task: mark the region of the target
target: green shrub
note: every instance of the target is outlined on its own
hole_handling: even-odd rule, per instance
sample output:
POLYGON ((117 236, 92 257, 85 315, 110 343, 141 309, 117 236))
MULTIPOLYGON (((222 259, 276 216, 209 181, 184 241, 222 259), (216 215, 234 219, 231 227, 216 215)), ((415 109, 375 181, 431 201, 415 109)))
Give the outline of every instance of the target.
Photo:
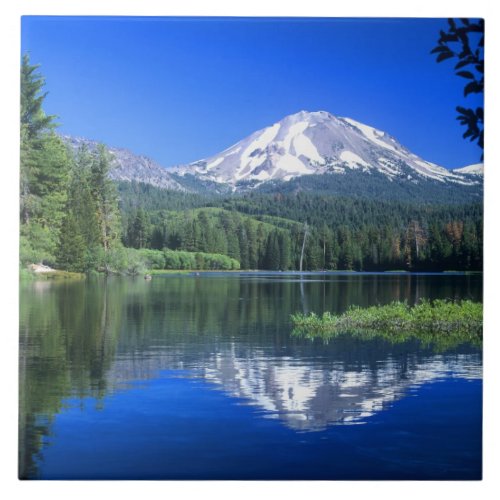
POLYGON ((225 255, 197 252, 175 251, 168 249, 164 249, 163 253, 165 261, 165 269, 182 270, 236 270, 240 268, 240 262, 225 255))
POLYGON ((149 269, 160 270, 165 268, 165 256, 163 252, 159 250, 145 249, 140 249, 139 254, 144 261, 146 268, 149 269))

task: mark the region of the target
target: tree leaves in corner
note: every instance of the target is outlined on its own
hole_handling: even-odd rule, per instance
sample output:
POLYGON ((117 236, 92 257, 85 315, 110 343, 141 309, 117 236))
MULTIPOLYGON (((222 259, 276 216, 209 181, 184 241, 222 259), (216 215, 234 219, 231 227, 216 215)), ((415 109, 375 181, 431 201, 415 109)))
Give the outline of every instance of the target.
MULTIPOLYGON (((474 20, 463 18, 458 20, 448 19, 448 32, 441 30, 437 46, 430 52, 437 55, 436 59, 438 63, 448 59, 455 58, 459 59, 454 68, 456 76, 469 80, 464 87, 464 98, 471 94, 484 93, 484 19, 474 20), (465 67, 468 70, 460 70, 465 67)), ((459 114, 456 119, 467 128, 462 137, 476 143, 484 150, 483 136, 484 132, 484 111, 481 106, 475 109, 457 106, 456 110, 459 114)), ((481 155, 481 162, 484 156, 481 155)))

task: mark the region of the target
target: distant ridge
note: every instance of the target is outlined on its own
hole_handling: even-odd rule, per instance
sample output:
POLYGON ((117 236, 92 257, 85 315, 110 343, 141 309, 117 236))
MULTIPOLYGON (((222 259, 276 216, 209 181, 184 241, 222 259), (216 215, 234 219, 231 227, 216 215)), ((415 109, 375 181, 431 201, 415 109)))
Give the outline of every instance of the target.
POLYGON ((483 176, 484 174, 484 165, 481 163, 477 163, 479 164, 475 164, 453 170, 454 173, 461 174, 472 175, 483 176))
MULTIPOLYGON (((112 157, 112 168, 109 176, 116 181, 134 181, 152 185, 161 188, 183 191, 187 191, 185 187, 181 185, 169 171, 154 161, 145 156, 137 155, 126 149, 113 147, 107 147, 112 157)), ((94 151, 99 142, 88 139, 79 137, 74 137, 65 135, 61 137, 75 151, 82 145, 86 145, 90 151, 94 151)))

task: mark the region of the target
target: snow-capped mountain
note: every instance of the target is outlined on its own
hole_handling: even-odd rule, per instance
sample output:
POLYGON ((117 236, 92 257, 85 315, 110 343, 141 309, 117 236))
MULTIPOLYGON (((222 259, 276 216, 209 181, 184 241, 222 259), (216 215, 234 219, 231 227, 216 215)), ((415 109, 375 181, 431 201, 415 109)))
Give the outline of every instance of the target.
POLYGON ((338 117, 324 111, 313 112, 301 111, 255 133, 216 155, 187 165, 174 167, 171 171, 180 177, 192 175, 201 180, 231 185, 233 189, 246 185, 258 186, 270 181, 288 181, 296 177, 315 174, 341 174, 351 171, 382 173, 388 180, 403 179, 415 182, 425 180, 466 185, 480 184, 479 180, 470 177, 469 167, 452 171, 425 160, 414 154, 387 133, 349 118, 338 117))
MULTIPOLYGON (((444 203, 474 202, 482 199, 483 183, 483 164, 449 170, 421 158, 411 152, 387 133, 349 118, 336 117, 324 111, 312 112, 301 111, 251 135, 217 155, 185 165, 165 168, 154 161, 121 148, 107 147, 112 157, 111 178, 116 181, 133 181, 178 191, 219 194, 257 189, 264 192, 290 192, 307 191, 333 195, 444 203)), ((64 136, 64 140, 75 150, 83 143, 92 151, 98 143, 87 139, 64 136)))

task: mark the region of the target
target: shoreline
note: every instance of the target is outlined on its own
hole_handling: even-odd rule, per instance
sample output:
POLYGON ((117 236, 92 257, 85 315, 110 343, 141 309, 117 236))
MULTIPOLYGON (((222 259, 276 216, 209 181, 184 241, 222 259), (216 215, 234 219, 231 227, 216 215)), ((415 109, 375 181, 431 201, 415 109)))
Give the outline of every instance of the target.
MULTIPOLYGON (((402 270, 372 271, 337 270, 321 271, 303 271, 291 270, 285 271, 263 270, 207 270, 187 269, 179 270, 167 269, 165 270, 148 270, 144 273, 133 275, 112 274, 109 276, 131 278, 151 278, 161 276, 179 276, 198 277, 210 275, 252 275, 257 274, 261 275, 284 276, 322 276, 345 275, 387 275, 391 276, 404 275, 410 276, 415 275, 425 276, 440 275, 474 275, 483 274, 483 271, 462 271, 456 270, 434 271, 406 271, 402 270)), ((73 280, 83 280, 88 278, 87 274, 54 269, 46 272, 36 272, 26 269, 21 269, 19 275, 19 281, 50 281, 73 280)), ((93 273, 93 275, 100 277, 104 277, 105 273, 93 273)))

